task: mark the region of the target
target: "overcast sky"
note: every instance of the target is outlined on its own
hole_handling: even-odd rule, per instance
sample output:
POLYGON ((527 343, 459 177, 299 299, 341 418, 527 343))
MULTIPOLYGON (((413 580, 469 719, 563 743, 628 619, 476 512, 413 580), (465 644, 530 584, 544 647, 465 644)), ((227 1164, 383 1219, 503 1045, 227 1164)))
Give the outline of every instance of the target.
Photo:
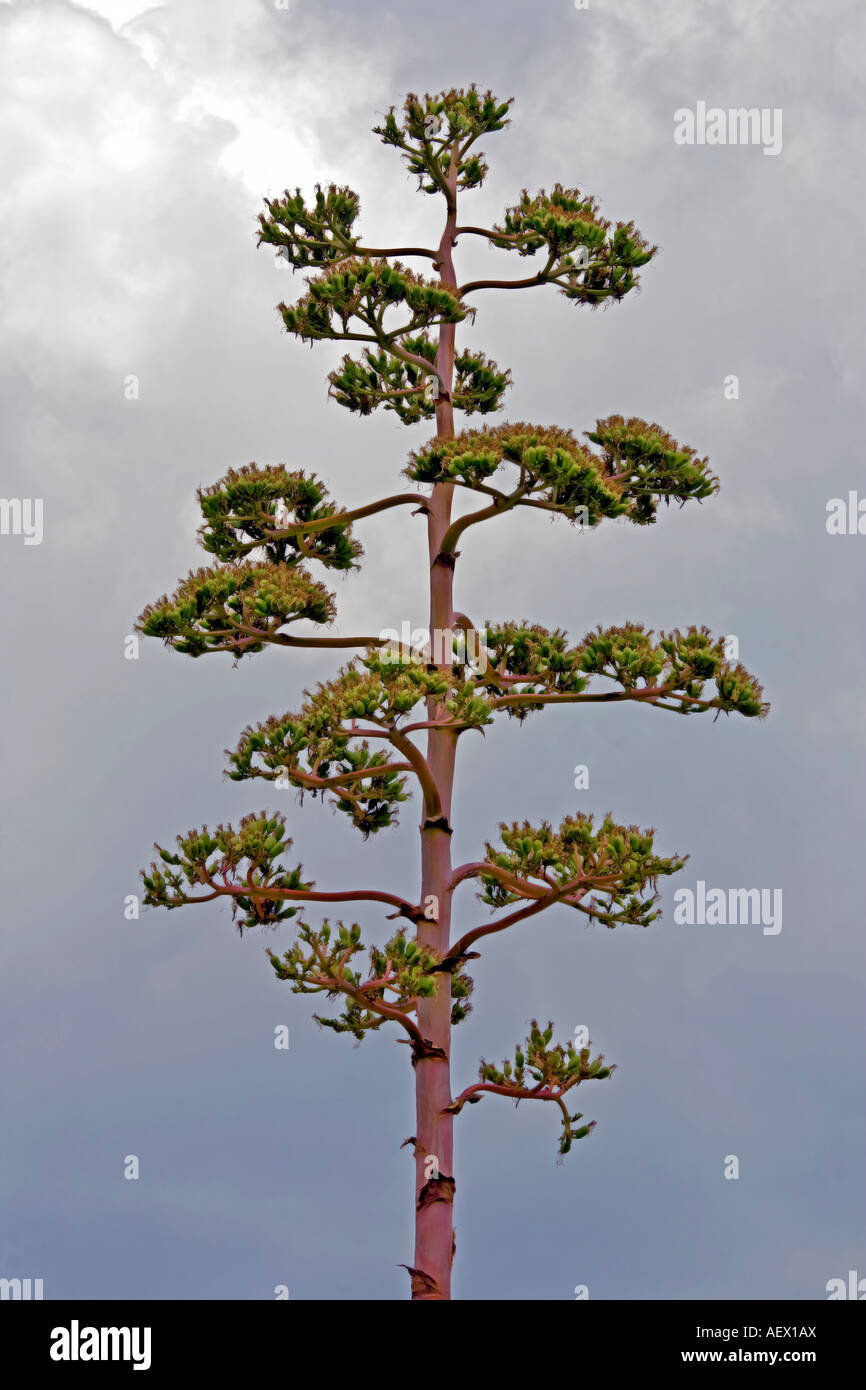
MULTIPOLYGON (((594 314, 547 289, 485 298, 464 337, 514 373, 503 416, 584 430, 612 411, 644 416, 709 456, 722 488, 709 503, 664 511, 655 527, 606 524, 584 534, 530 512, 477 528, 462 544, 455 603, 477 619, 525 618, 581 636, 598 623, 701 624, 731 636, 773 705, 768 720, 669 719, 650 708, 566 707, 462 741, 456 794, 454 862, 475 858, 500 821, 591 811, 655 827, 661 852, 691 854, 652 927, 605 930, 566 910, 490 941, 476 970, 475 1011, 454 1035, 454 1087, 474 1081, 479 1057, 503 1058, 536 1016, 568 1036, 582 1023, 618 1071, 579 1100, 597 1130, 557 1166, 555 1115, 490 1096, 456 1120, 457 1298, 602 1299, 824 1299, 827 1280, 866 1270, 863 1187, 863 830, 866 536, 827 534, 827 502, 866 488, 862 458, 864 10, 857 0, 589 0, 350 3, 322 0, 168 0, 0 2, 2 497, 44 500, 43 543, 0 535, 4 594, 2 1077, 0 1276, 43 1278, 45 1297, 267 1299, 284 1283, 294 1299, 404 1299, 412 1253, 411 1070, 387 1029, 361 1045, 315 1028, 312 1002, 273 980, 260 939, 239 937, 222 905, 123 918, 154 840, 268 806, 286 811, 297 857, 320 886, 374 885, 417 895, 417 803, 406 805, 398 828, 363 843, 344 818, 261 785, 226 782, 223 753, 247 723, 297 706, 304 688, 337 668, 329 654, 267 652, 246 663, 186 661, 151 640, 129 661, 123 643, 141 609, 205 559, 195 541, 195 488, 250 460, 318 471, 343 505, 393 492, 409 451, 430 434, 383 413, 361 421, 327 400, 327 376, 343 346, 305 347, 284 333, 274 305, 304 288, 254 237, 263 194, 334 179, 360 193, 364 235, 375 244, 438 239, 441 211, 369 129, 404 94, 476 83, 514 101, 511 127, 485 141, 490 179, 463 202, 473 223, 496 219, 524 187, 579 186, 662 248, 637 293, 594 314), (674 111, 701 103, 782 111, 782 147, 676 145, 674 111), (784 925, 684 926, 673 921, 673 890, 706 886, 782 890, 784 925), (290 1027, 290 1050, 273 1049, 276 1025, 290 1027), (573 788, 577 763, 589 767, 589 789, 573 788), (135 1154, 141 1177, 124 1180, 124 1157, 135 1154)), ((398 511, 358 526, 367 554, 361 573, 335 579, 341 633, 426 622, 421 524, 398 511)), ((503 255, 460 245, 459 267, 516 271, 503 255)), ((463 930, 485 915, 467 886, 454 907, 463 930)), ((393 927, 366 907, 357 917, 378 941, 393 927)))

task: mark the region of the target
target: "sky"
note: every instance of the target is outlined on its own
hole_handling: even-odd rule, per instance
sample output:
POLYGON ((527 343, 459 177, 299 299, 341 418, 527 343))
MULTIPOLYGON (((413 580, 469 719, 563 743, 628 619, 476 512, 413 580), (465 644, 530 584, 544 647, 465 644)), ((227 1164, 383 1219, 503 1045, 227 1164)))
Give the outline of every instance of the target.
MULTIPOLYGON (((862 6, 855 0, 613 0, 476 3, 170 0, 0 2, 0 359, 1 497, 43 501, 42 543, 1 534, 3 678, 0 1277, 43 1278, 45 1298, 271 1299, 282 1285, 293 1300, 403 1300, 412 1253, 412 1071, 386 1029, 362 1043, 315 1028, 312 1002, 274 979, 264 952, 274 938, 239 937, 224 906, 124 916, 154 841, 263 808, 285 811, 297 858, 318 883, 418 893, 417 802, 406 803, 399 826, 366 842, 319 803, 223 777, 224 755, 246 724, 298 706, 304 689, 337 669, 329 653, 268 651, 234 668, 229 658, 190 662, 150 640, 131 661, 126 640, 141 609, 201 563, 194 491, 251 460, 316 471, 346 507, 395 491, 408 453, 430 433, 383 412, 358 420, 326 397, 342 344, 303 345, 284 333, 275 305, 305 288, 255 237, 263 196, 334 180, 360 193, 362 232, 377 245, 438 241, 441 212, 370 129, 404 95, 476 83, 514 101, 509 128, 483 142, 491 174, 463 206, 487 226, 526 189, 578 186, 661 248, 635 295, 593 313, 549 289, 484 296, 466 338, 513 372, 502 417, 583 430, 614 411, 654 420, 710 458, 722 489, 704 505, 662 509, 655 527, 607 523, 583 533, 535 513, 516 513, 465 536, 456 579, 456 606, 478 619, 525 619, 581 636, 599 623, 642 622, 655 630, 703 623, 736 641, 772 706, 768 719, 667 719, 649 707, 562 708, 461 741, 454 816, 454 862, 475 858, 501 822, 591 812, 655 828, 662 852, 690 855, 650 928, 589 926, 564 908, 488 942, 475 970, 474 1012, 454 1033, 454 1087, 476 1080, 479 1057, 504 1058, 536 1016, 567 1038, 582 1024, 617 1072, 579 1101, 597 1128, 558 1165, 555 1116, 490 1095, 456 1119, 455 1298, 474 1300, 668 1299, 825 1299, 827 1281, 865 1269, 863 1087, 864 535, 828 533, 828 503, 866 492, 859 446, 863 357, 862 6), (673 892, 698 885, 782 892, 782 930, 675 922, 673 892), (677 144, 675 113, 698 106, 781 111, 781 146, 677 144)), ((400 509, 357 525, 366 553, 360 573, 335 578, 339 633, 426 623, 424 538, 400 509)), ((457 267, 513 274, 499 252, 462 244, 457 267)), ((486 916, 467 887, 454 907, 462 931, 486 916)), ((373 941, 394 928, 365 906, 356 917, 373 941)))

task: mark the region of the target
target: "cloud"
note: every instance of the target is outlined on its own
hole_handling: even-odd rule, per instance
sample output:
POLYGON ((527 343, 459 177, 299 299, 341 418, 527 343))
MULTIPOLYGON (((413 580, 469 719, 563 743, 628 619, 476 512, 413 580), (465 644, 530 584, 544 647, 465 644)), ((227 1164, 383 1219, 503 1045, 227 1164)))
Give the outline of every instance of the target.
MULTIPOLYGON (((139 358, 159 338, 167 318, 176 331, 208 274, 224 279, 221 257, 228 223, 257 209, 265 190, 281 190, 288 178, 307 187, 321 171, 322 154, 312 129, 333 119, 316 67, 303 60, 286 27, 305 23, 307 44, 318 41, 318 16, 306 21, 288 13, 261 11, 214 2, 204 15, 196 4, 79 7, 51 0, 0 10, 0 112, 7 148, 2 197, 4 266, 0 283, 8 337, 22 366, 36 378, 74 364, 77 370, 139 358)), ((357 78, 348 44, 328 61, 345 111, 365 84, 357 78)), ((343 137, 343 159, 351 159, 350 142, 343 137)))

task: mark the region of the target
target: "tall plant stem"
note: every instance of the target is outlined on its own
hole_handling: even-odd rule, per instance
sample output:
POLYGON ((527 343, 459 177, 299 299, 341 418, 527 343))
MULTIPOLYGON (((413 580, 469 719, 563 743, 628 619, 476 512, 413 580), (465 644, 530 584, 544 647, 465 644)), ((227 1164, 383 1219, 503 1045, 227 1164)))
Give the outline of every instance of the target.
MULTIPOLYGON (((453 1251, 453 1115, 442 1113, 451 1103, 450 1056, 451 1030, 450 974, 440 972, 435 997, 418 1001, 418 1027, 430 1046, 430 1055, 415 1057, 416 1109, 416 1232, 414 1264, 418 1277, 413 1278, 413 1299, 450 1300, 453 1251)), ((444 957, 450 939, 451 805, 457 738, 452 730, 428 729, 427 760, 438 791, 438 814, 434 818, 426 801, 421 829, 422 903, 429 915, 418 927, 418 941, 444 957)), ((442 556, 442 541, 450 525, 453 484, 435 483, 429 507, 428 536, 430 570, 429 633, 450 631, 453 617, 453 558, 442 556)), ((455 349, 455 324, 440 324, 436 365, 441 385, 436 407, 437 436, 446 439, 454 436, 452 393, 455 349)), ((457 284, 452 255, 457 222, 457 152, 454 146, 446 186, 446 220, 435 263, 443 286, 454 289, 457 284)), ((442 718, 445 713, 435 700, 429 700, 428 719, 442 718)))

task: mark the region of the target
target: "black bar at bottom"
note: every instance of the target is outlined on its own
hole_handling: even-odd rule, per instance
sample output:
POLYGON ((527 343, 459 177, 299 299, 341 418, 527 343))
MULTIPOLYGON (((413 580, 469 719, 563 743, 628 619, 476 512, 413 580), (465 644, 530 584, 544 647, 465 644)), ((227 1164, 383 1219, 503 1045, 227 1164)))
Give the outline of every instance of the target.
POLYGON ((569 1386, 587 1372, 692 1370, 706 1366, 810 1367, 823 1375, 859 1363, 866 1323, 861 1311, 841 1301, 657 1302, 616 1301, 526 1302, 516 1317, 513 1303, 473 1301, 457 1302, 443 1315, 380 1302, 361 1304, 356 1321, 351 1306, 302 1301, 90 1301, 0 1302, 0 1338, 4 1363, 57 1378, 99 1377, 100 1371, 160 1383, 164 1375, 187 1371, 219 1373, 222 1378, 270 1369, 304 1379, 337 1371, 375 1376, 398 1369, 405 1381, 426 1380, 432 1354, 443 1336, 453 1360, 449 1381, 459 1372, 465 1339, 484 1361, 486 1380, 501 1362, 513 1377, 515 1351, 526 1352, 534 1370, 555 1369, 569 1386))

